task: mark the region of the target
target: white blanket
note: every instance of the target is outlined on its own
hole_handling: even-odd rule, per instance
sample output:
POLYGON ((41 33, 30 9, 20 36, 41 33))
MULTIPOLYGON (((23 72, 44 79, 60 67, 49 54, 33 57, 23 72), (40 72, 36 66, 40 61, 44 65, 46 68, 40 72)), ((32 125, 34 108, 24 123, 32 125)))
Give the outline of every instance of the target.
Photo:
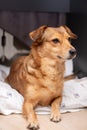
MULTIPOLYGON (((68 81, 64 83, 63 98, 61 106, 61 113, 67 112, 71 112, 83 109, 83 108, 87 107, 87 77, 80 79, 76 79, 68 81)), ((22 96, 15 90, 11 88, 12 87, 4 82, 4 78, 5 78, 9 71, 9 68, 1 66, 0 67, 0 113, 7 115, 8 115, 12 113, 22 113, 22 108, 23 100, 24 100, 22 96)), ((50 114, 51 108, 50 110, 50 106, 42 107, 43 106, 38 106, 35 110, 37 114, 50 114)))

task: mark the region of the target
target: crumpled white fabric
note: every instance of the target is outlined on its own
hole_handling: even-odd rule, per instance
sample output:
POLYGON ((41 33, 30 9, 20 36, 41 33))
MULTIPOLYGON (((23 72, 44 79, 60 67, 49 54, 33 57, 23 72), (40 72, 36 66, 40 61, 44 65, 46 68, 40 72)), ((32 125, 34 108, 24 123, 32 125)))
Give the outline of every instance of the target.
POLYGON ((61 111, 65 112, 68 111, 74 111, 87 107, 87 77, 80 79, 75 79, 68 81, 64 83, 63 98, 61 106, 61 111))
MULTIPOLYGON (((80 110, 86 107, 87 107, 87 77, 80 79, 75 79, 68 81, 64 83, 63 96, 63 98, 60 110, 61 110, 61 113, 67 112, 71 112, 80 110)), ((1 68, 0 75, 0 80, 1 78, 0 83, 0 113, 6 115, 8 115, 12 113, 22 113, 22 106, 24 99, 17 91, 12 88, 11 87, 11 86, 4 82, 4 79, 7 74, 8 74, 9 70, 9 68, 6 69, 8 69, 6 73, 5 69, 7 68, 3 69, 3 72, 1 68)), ((35 110, 37 114, 50 114, 51 109, 50 106, 43 107, 41 106, 37 106, 37 108, 35 110)))
POLYGON ((11 88, 10 85, 7 84, 1 81, 0 82, 0 113, 7 115, 13 113, 21 113, 22 110, 23 98, 16 90, 11 88))

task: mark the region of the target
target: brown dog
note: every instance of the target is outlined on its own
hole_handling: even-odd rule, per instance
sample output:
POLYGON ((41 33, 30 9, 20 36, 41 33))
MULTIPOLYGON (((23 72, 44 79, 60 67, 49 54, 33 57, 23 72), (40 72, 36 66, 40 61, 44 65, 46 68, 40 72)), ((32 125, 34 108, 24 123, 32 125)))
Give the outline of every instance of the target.
POLYGON ((63 75, 64 75, 64 71, 65 61, 68 59, 74 58, 76 54, 76 50, 75 49, 70 43, 70 38, 76 38, 76 35, 72 33, 70 29, 69 28, 65 26, 61 26, 57 28, 49 27, 45 26, 41 26, 41 27, 34 31, 30 33, 30 37, 34 42, 31 47, 30 55, 19 58, 12 64, 11 68, 10 73, 6 80, 10 85, 18 91, 24 96, 23 113, 29 123, 28 128, 31 129, 35 130, 39 128, 37 117, 34 111, 34 108, 39 104, 44 106, 45 105, 51 105, 51 118, 50 116, 51 121, 58 122, 61 120, 60 110, 60 106, 62 98, 62 94, 64 78, 63 75))

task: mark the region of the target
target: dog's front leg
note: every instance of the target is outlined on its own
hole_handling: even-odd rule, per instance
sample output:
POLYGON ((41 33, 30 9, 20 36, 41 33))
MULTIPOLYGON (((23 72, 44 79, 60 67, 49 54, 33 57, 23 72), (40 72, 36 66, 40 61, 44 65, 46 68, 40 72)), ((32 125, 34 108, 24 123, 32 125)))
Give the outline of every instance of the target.
POLYGON ((39 125, 37 117, 36 113, 35 115, 34 107, 33 103, 32 103, 28 100, 29 101, 24 101, 23 108, 23 114, 26 119, 27 119, 29 124, 27 128, 32 130, 36 130, 39 129, 39 125))
POLYGON ((62 96, 60 96, 54 100, 51 105, 51 115, 50 120, 54 122, 58 122, 61 121, 60 107, 61 102, 62 100, 62 96))

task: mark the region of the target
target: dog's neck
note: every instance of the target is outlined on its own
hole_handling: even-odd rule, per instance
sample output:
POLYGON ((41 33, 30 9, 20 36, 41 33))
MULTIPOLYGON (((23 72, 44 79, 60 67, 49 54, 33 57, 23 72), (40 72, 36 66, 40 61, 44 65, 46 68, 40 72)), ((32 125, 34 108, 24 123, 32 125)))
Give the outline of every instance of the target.
MULTIPOLYGON (((47 70, 44 68, 48 68, 51 69, 52 67, 52 71, 56 70, 58 72, 56 73, 61 73, 63 75, 65 68, 65 61, 63 61, 57 58, 53 59, 50 55, 48 56, 45 52, 45 51, 40 48, 42 47, 32 47, 30 55, 31 54, 33 58, 33 59, 37 66, 38 67, 40 67, 42 71, 43 70, 47 70)), ((53 71, 52 75, 54 73, 53 71)))

